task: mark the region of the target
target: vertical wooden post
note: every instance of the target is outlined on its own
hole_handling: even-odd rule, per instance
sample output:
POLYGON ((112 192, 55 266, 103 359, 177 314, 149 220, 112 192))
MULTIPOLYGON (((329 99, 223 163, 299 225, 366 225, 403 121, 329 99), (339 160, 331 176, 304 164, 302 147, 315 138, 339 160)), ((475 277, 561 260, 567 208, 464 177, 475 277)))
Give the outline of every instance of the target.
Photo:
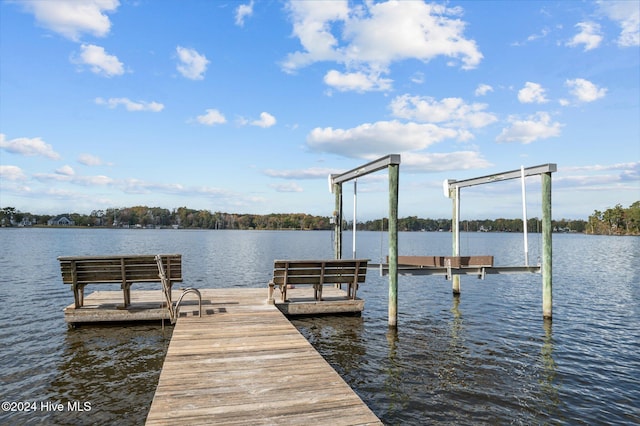
POLYGON ((334 213, 334 254, 336 259, 342 259, 342 219, 343 215, 342 202, 342 183, 337 183, 333 185, 333 192, 335 196, 334 213))
POLYGON ((399 164, 392 164, 388 166, 389 180, 389 224, 388 228, 389 238, 389 290, 388 323, 389 327, 397 327, 397 315, 398 301, 397 297, 398 275, 398 271, 397 267, 398 261, 398 205, 399 183, 399 164))
MULTIPOLYGON (((460 249, 459 244, 460 240, 459 229, 460 189, 457 187, 451 190, 453 203, 452 224, 452 256, 460 256, 460 249)), ((459 295, 461 291, 460 288, 460 275, 455 274, 451 277, 452 283, 452 291, 454 295, 459 295)))
POLYGON ((543 253, 542 266, 542 272, 543 318, 548 319, 552 319, 552 202, 551 189, 552 185, 551 172, 541 174, 542 184, 542 249, 543 253))

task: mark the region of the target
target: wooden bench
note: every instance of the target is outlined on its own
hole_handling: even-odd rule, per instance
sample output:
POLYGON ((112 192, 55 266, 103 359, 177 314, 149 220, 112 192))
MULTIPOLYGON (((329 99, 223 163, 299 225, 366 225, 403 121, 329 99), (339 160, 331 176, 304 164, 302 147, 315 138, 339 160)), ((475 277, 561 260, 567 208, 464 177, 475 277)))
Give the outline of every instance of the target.
POLYGON ((322 300, 322 288, 324 284, 348 284, 347 298, 355 299, 359 283, 365 283, 368 259, 335 259, 333 260, 275 260, 273 277, 269 284, 268 299, 269 303, 274 303, 273 294, 274 289, 277 285, 281 292, 283 302, 287 300, 287 286, 312 285, 314 289, 314 300, 322 300))
MULTIPOLYGON (((158 266, 154 255, 112 255, 108 256, 65 256, 59 257, 63 283, 71 285, 74 294, 75 308, 83 307, 84 287, 89 284, 120 284, 124 298, 124 309, 131 304, 130 288, 133 283, 150 282, 161 282, 158 266)), ((182 281, 182 263, 180 254, 164 254, 161 255, 169 289, 169 298, 172 283, 182 281)))

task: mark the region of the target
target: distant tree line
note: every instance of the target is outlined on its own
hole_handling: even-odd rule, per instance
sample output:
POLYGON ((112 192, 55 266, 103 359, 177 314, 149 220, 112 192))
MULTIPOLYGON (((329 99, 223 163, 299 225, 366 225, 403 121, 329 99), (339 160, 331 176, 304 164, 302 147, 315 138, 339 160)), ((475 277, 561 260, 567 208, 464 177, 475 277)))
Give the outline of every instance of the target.
MULTIPOLYGON (((500 218, 496 219, 470 220, 462 220, 460 223, 460 230, 464 232, 523 232, 524 228, 522 219, 513 219, 500 218)), ((400 231, 451 231, 452 227, 452 219, 424 219, 413 216, 398 219, 398 226, 400 231)), ((560 219, 562 220, 552 220, 552 228, 554 232, 570 232, 585 233, 586 221, 580 220, 560 219)), ((388 221, 386 218, 369 221, 362 223, 358 223, 357 229, 376 231, 374 230, 388 230, 388 221)), ((532 233, 541 232, 541 221, 538 217, 527 219, 527 231, 532 233)))
POLYGON ((585 232, 589 234, 614 235, 640 235, 640 201, 636 201, 627 208, 623 208, 622 205, 618 204, 612 208, 609 208, 604 211, 595 210, 593 214, 589 216, 587 226, 585 232))
POLYGON ((158 207, 136 206, 121 208, 112 208, 104 210, 94 210, 89 215, 76 213, 65 213, 57 215, 37 215, 20 211, 12 207, 0 208, 0 226, 44 226, 48 224, 50 219, 61 216, 65 216, 74 222, 74 226, 81 227, 138 228, 182 228, 205 229, 292 229, 315 230, 332 229, 329 217, 315 216, 302 213, 294 213, 259 215, 216 212, 205 210, 198 210, 181 207, 172 210, 158 207))
MULTIPOLYGON (((89 214, 70 213, 55 215, 36 215, 20 211, 12 207, 0 208, 0 226, 47 226, 50 219, 64 216, 72 221, 78 227, 137 228, 158 228, 266 230, 291 229, 306 230, 330 230, 334 228, 329 216, 315 216, 302 213, 275 213, 264 215, 212 212, 208 210, 198 210, 181 207, 171 210, 159 207, 136 206, 93 211, 89 214)), ((636 202, 628 209, 622 209, 619 205, 602 213, 597 212, 590 216, 589 221, 564 219, 552 221, 553 232, 571 232, 597 234, 638 234, 638 226, 640 222, 640 202, 636 202)), ((461 221, 461 230, 471 232, 523 232, 523 219, 496 219, 472 220, 461 221)), ((411 216, 398 219, 399 231, 451 231, 452 219, 427 219, 411 216)), ((358 222, 357 230, 382 231, 388 230, 388 218, 358 222)), ((533 233, 542 231, 539 218, 531 218, 527 220, 527 230, 533 233)), ((351 230, 353 223, 348 221, 343 221, 343 228, 351 230)))

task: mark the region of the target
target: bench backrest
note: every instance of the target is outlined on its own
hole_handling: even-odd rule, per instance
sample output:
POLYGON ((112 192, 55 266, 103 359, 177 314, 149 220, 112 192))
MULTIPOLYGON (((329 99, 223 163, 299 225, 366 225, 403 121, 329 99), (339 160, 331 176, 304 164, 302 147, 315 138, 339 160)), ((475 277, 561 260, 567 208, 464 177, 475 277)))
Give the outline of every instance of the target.
MULTIPOLYGON (((68 284, 140 282, 160 282, 158 267, 154 255, 114 255, 112 256, 67 256, 59 257, 63 283, 68 284)), ((170 281, 178 282, 182 280, 182 266, 180 254, 163 254, 162 256, 165 272, 170 281)))
POLYGON ((357 282, 361 283, 365 282, 368 259, 356 259, 348 260, 341 259, 337 260, 274 260, 274 266, 273 281, 275 285, 300 284, 328 284, 351 283, 357 282))

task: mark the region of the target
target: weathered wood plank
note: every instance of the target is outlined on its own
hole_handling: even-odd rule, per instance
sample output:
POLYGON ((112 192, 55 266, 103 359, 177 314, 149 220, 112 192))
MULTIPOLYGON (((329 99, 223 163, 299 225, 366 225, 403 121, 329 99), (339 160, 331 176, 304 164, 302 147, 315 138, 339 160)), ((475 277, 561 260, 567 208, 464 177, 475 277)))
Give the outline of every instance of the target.
POLYGON ((264 293, 244 291, 218 289, 218 299, 211 299, 216 312, 202 317, 180 318, 176 324, 155 395, 147 420, 147 425, 199 424, 254 425, 298 425, 302 423, 342 425, 367 424, 382 425, 380 421, 335 371, 274 305, 265 304, 264 293))

